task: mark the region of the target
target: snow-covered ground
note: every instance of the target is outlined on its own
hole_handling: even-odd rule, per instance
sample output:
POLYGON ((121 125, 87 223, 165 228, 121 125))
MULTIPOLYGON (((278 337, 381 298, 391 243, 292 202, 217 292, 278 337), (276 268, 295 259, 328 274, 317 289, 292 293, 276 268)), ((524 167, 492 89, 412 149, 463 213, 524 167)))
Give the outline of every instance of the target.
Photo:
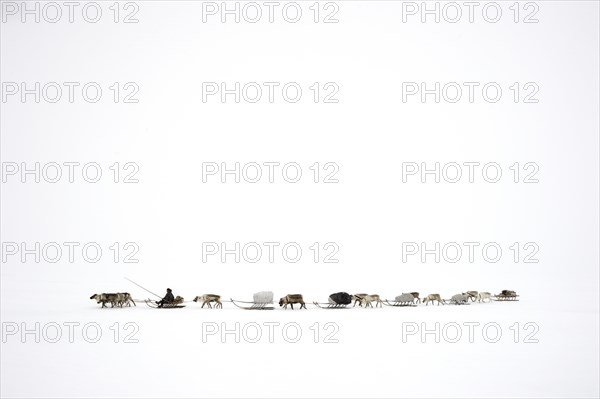
MULTIPOLYGON (((182 309, 158 310, 139 302, 135 308, 103 309, 87 298, 94 292, 81 283, 74 267, 71 273, 19 285, 16 275, 2 274, 2 320, 8 333, 6 322, 15 321, 19 331, 6 336, 2 348, 2 397, 281 397, 331 396, 336 397, 595 397, 598 392, 598 306, 593 296, 579 293, 563 300, 532 290, 523 293, 519 302, 401 308, 322 310, 310 305, 304 310, 244 311, 225 301, 223 310, 204 309, 192 302, 182 309), (36 343, 34 334, 22 335, 23 326, 35 330, 35 322, 39 323, 40 342, 36 343), (73 342, 69 342, 69 322, 80 323, 72 326, 73 342), (63 337, 56 339, 57 325, 51 323, 58 323, 63 337)), ((125 281, 114 281, 114 287, 129 291, 137 298, 149 297, 144 291, 125 281)), ((189 300, 201 292, 182 282, 174 291, 189 300)), ((220 294, 249 301, 253 291, 220 294)), ((321 296, 316 291, 303 293, 307 300, 325 300, 327 291, 321 296)))

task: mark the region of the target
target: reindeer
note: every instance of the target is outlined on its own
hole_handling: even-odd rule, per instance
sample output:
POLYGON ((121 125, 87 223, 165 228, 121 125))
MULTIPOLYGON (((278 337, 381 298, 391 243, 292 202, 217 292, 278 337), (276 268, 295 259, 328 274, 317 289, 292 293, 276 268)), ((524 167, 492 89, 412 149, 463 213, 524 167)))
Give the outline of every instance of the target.
POLYGON ((119 307, 123 307, 123 305, 130 306, 132 302, 135 306, 137 306, 129 293, 117 293, 117 303, 119 307))
POLYGON ((475 302, 478 296, 478 291, 466 291, 468 292, 463 292, 462 295, 464 295, 468 297, 471 301, 475 302))
POLYGON ((96 300, 98 304, 102 303, 102 308, 106 307, 106 304, 108 301, 105 294, 95 294, 91 296, 90 299, 95 300, 96 300))
POLYGON ((421 303, 421 300, 419 296, 419 292, 413 292, 409 293, 411 294, 416 302, 417 303, 421 303))
POLYGON ((363 293, 358 293, 360 294, 356 294, 352 295, 352 299, 354 302, 353 308, 354 307, 355 307, 357 303, 362 307, 362 302, 363 298, 367 296, 369 294, 363 293))
POLYGON ((479 292, 477 296, 477 301, 481 303, 481 302, 485 302, 485 299, 487 299, 489 303, 490 302, 492 301, 492 294, 488 292, 479 292))
POLYGON ((111 307, 115 307, 115 305, 118 305, 118 294, 110 293, 104 293, 100 294, 95 294, 90 297, 90 299, 95 299, 99 305, 101 303, 103 308, 107 307, 105 303, 111 303, 111 307))
POLYGON ((290 305, 292 310, 293 310, 293 304, 298 302, 301 306, 300 307, 301 310, 302 308, 306 309, 306 307, 305 303, 301 294, 292 294, 290 295, 286 295, 286 296, 282 298, 281 297, 279 302, 280 308, 282 305, 284 309, 286 309, 288 304, 290 305))
POLYGON ((361 302, 364 304, 365 308, 370 307, 368 306, 373 307, 371 302, 376 302, 376 307, 383 307, 383 303, 379 295, 375 294, 371 294, 373 295, 367 295, 362 298, 361 302))
POLYGON ((429 302, 437 301, 438 302, 437 306, 438 304, 438 307, 441 302, 444 306, 445 305, 445 301, 442 299, 441 298, 440 294, 431 294, 427 296, 423 301, 426 305, 427 307, 429 302))
POLYGON ((201 308, 208 304, 208 308, 212 308, 211 303, 211 302, 215 302, 215 308, 222 308, 222 302, 220 301, 220 297, 219 295, 211 294, 205 294, 200 296, 196 296, 193 301, 196 302, 202 302, 202 304, 201 308))

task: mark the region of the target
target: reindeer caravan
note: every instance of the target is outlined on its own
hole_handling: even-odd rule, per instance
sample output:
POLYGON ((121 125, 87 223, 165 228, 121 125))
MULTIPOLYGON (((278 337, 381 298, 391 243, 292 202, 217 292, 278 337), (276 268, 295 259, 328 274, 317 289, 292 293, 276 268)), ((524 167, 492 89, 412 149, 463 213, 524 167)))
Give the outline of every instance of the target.
POLYGON ((332 293, 328 298, 328 302, 326 303, 313 302, 314 305, 320 308, 325 309, 335 309, 346 308, 346 306, 352 303, 353 296, 345 292, 332 293))
POLYGON ((253 302, 248 302, 230 299, 233 304, 238 307, 242 309, 251 310, 274 310, 273 301, 273 292, 269 291, 263 291, 253 294, 253 302), (238 304, 250 304, 250 306, 244 306, 238 304))
MULTIPOLYGON (((437 293, 428 295, 421 300, 419 292, 402 293, 391 300, 382 300, 379 295, 362 293, 351 295, 346 292, 337 292, 330 295, 326 303, 312 302, 316 307, 324 309, 337 309, 346 308, 354 302, 353 307, 376 308, 385 306, 396 307, 413 307, 420 303, 426 306, 430 305, 468 305, 475 302, 484 303, 489 303, 493 301, 518 301, 519 295, 513 290, 502 290, 499 294, 493 295, 489 292, 468 291, 457 294, 448 299, 442 299, 441 295, 437 293)), ((274 310, 273 291, 262 291, 254 294, 253 300, 249 302, 231 299, 230 301, 238 308, 250 310, 274 310)), ((171 289, 167 288, 167 294, 163 297, 158 295, 127 278, 125 278, 129 281, 148 292, 157 297, 158 301, 148 299, 143 301, 151 308, 185 308, 183 296, 174 296, 171 289)), ((108 308, 107 304, 111 304, 111 308, 136 305, 129 293, 103 293, 91 295, 90 299, 94 300, 104 308, 108 308)), ((202 308, 223 308, 223 302, 220 295, 212 294, 205 294, 194 297, 193 302, 202 303, 202 308)), ((307 309, 302 294, 289 294, 279 299, 279 306, 284 309, 290 308, 294 311, 294 305, 299 305, 299 309, 307 309)))

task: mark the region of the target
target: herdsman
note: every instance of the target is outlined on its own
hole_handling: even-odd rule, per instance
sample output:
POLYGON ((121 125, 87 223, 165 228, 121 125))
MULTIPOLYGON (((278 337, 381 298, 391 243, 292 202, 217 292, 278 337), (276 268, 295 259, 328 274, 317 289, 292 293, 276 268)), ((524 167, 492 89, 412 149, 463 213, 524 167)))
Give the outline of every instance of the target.
POLYGON ((164 298, 160 301, 156 302, 159 307, 163 307, 164 304, 168 304, 173 303, 175 299, 170 288, 167 288, 167 292, 164 298))

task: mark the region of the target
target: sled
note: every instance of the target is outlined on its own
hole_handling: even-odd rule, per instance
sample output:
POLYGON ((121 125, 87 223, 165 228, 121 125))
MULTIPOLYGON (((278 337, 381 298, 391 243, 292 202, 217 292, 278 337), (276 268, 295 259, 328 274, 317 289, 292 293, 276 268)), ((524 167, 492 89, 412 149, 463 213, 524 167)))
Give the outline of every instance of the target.
POLYGON ((274 310, 274 308, 271 303, 265 303, 249 302, 245 301, 233 300, 231 297, 230 300, 233 304, 239 308, 247 310, 274 310), (249 304, 252 306, 247 306, 239 305, 240 304, 249 304))
POLYGON ((149 307, 154 308, 160 308, 164 309, 171 308, 182 308, 186 306, 180 303, 164 303, 162 307, 158 305, 155 301, 148 299, 144 301, 149 307))
POLYGON ((519 297, 515 291, 509 290, 504 290, 499 294, 493 296, 496 298, 496 301, 518 301, 517 297, 519 297))
POLYGON ((352 304, 356 299, 356 298, 346 292, 338 292, 331 294, 328 298, 328 303, 321 303, 314 301, 313 304, 318 307, 322 309, 343 309, 352 304))
POLYGON ((347 308, 348 305, 344 304, 329 303, 325 303, 313 302, 314 305, 322 309, 343 309, 347 308))
POLYGON ((385 305, 395 307, 416 307, 417 305, 413 302, 395 302, 390 303, 390 301, 386 300, 384 300, 383 303, 385 305))
POLYGON ((518 295, 504 295, 501 294, 493 296, 496 298, 495 301, 519 301, 517 298, 520 296, 518 295))
POLYGON ((443 300, 445 304, 449 305, 462 306, 466 305, 470 305, 472 303, 469 303, 468 299, 464 302, 459 302, 453 301, 450 299, 446 299, 448 300, 443 300))

